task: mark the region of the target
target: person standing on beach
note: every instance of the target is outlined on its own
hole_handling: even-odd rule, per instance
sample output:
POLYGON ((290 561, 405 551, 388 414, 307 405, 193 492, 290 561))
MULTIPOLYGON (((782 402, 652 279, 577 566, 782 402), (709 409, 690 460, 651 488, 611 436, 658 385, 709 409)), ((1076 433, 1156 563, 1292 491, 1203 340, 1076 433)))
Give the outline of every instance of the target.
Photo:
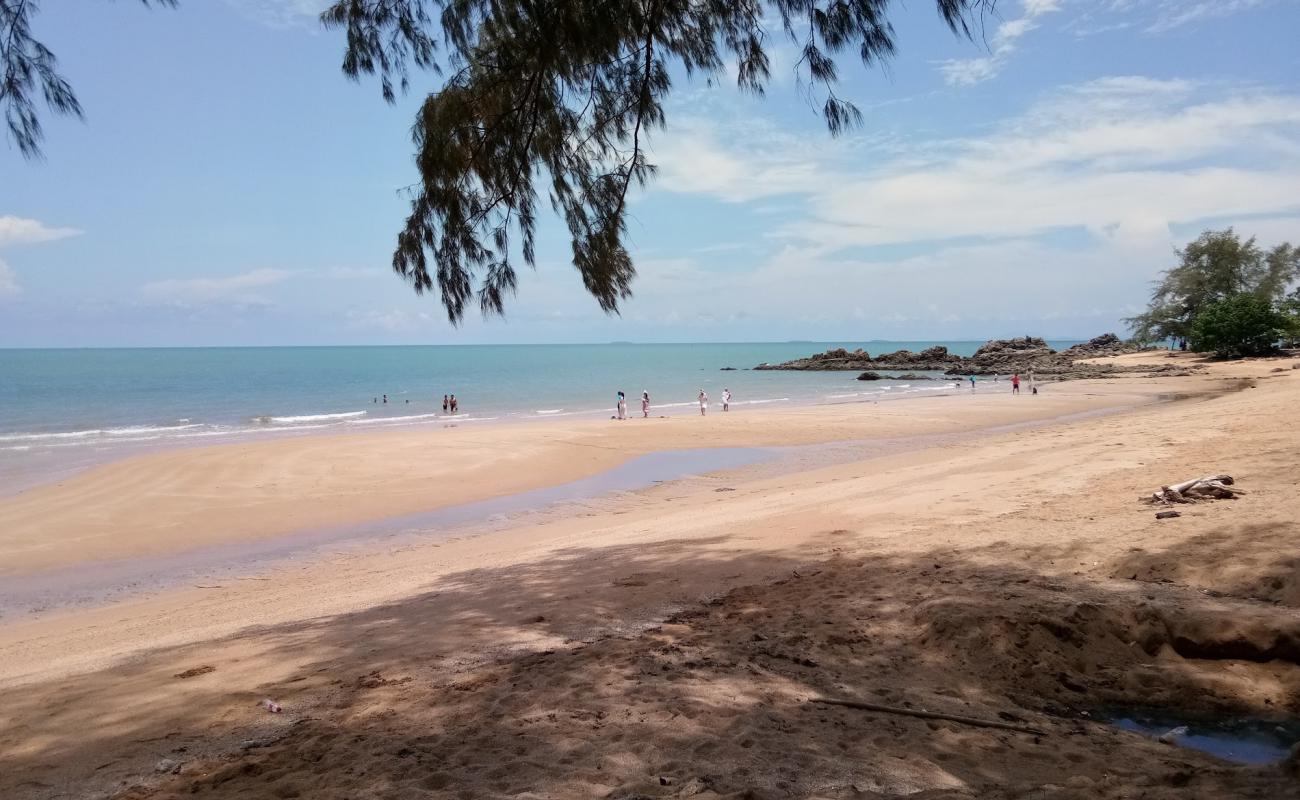
POLYGON ((729 411, 729 407, 731 399, 731 394, 728 388, 724 388, 722 396, 722 410, 725 412, 729 411))
POLYGON ((976 387, 976 378, 973 374, 968 377, 972 392, 974 392, 976 387))
POLYGON ((705 416, 707 411, 708 401, 708 397, 704 390, 701 388, 699 392, 698 398, 701 416, 705 416))
POLYGON ((626 399, 623 390, 618 390, 616 404, 617 418, 620 420, 626 419, 626 399))
POLYGON ((1020 389, 1020 378, 1018 374, 1013 374, 1011 379, 1012 387, 1012 394, 1018 394, 1020 389))
POLYGON ((449 410, 449 396, 445 394, 442 403, 442 408, 445 415, 449 410))
POLYGON ((641 398, 641 407, 643 414, 643 418, 648 418, 650 403, 650 397, 647 391, 643 390, 641 398))
POLYGON ((453 393, 449 398, 450 413, 454 414, 458 412, 458 401, 455 395, 453 393))

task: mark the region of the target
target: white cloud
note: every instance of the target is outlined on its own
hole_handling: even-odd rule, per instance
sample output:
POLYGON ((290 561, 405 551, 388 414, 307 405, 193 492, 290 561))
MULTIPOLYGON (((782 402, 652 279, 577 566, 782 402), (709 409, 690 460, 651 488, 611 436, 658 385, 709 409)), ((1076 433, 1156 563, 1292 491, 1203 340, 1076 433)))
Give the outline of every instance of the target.
POLYGON ((1148 27, 1148 31, 1158 33, 1207 20, 1225 17, 1265 5, 1272 0, 1199 0, 1190 3, 1185 0, 1162 0, 1159 5, 1156 18, 1148 27))
POLYGON ((20 293, 21 289, 14 271, 4 260, 0 259, 0 299, 14 296, 20 293))
POLYGON ((677 192, 710 194, 732 201, 745 201, 761 197, 809 191, 816 187, 821 178, 803 143, 793 136, 781 132, 758 120, 740 127, 746 132, 721 128, 712 120, 684 117, 674 122, 671 134, 652 142, 649 159, 660 167, 657 183, 677 192))
POLYGON ((1038 27, 1037 18, 1060 10, 1060 0, 1023 0, 1023 16, 1002 22, 998 27, 989 45, 990 55, 966 59, 952 59, 941 62, 938 68, 946 83, 956 86, 971 86, 990 80, 999 74, 1017 48, 1019 40, 1028 33, 1038 27))
POLYGON ((312 30, 319 30, 319 15, 335 2, 333 0, 226 0, 227 4, 246 17, 264 25, 279 28, 304 28, 312 30))
POLYGON ((425 311, 413 311, 402 309, 373 309, 363 310, 351 309, 346 314, 349 328, 365 330, 377 330, 392 334, 437 330, 440 325, 445 326, 445 318, 425 311))
POLYGON ((22 218, 10 215, 0 216, 0 248, 15 245, 43 243, 80 235, 83 231, 68 227, 52 227, 38 220, 22 218))
POLYGON ((317 272, 322 277, 337 280, 368 279, 373 279, 384 274, 384 270, 372 267, 334 267, 317 272))
POLYGON ((954 140, 920 139, 901 150, 895 142, 847 160, 842 150, 821 154, 799 147, 797 169, 791 168, 791 153, 779 139, 736 140, 709 133, 706 122, 695 120, 688 141, 710 143, 708 147, 664 148, 674 159, 664 165, 665 189, 710 195, 727 201, 784 195, 804 197, 803 214, 794 213, 770 234, 831 251, 853 246, 940 241, 966 237, 997 238, 1032 236, 1058 229, 1083 227, 1100 235, 1145 233, 1167 237, 1168 225, 1215 217, 1291 213, 1300 206, 1300 95, 1241 92, 1198 98, 1209 90, 1184 81, 1161 81, 1138 76, 1118 76, 1058 90, 1020 116, 1006 120, 985 136, 954 140), (797 175, 797 180, 772 180, 772 174, 797 175))
POLYGON ((205 277, 182 279, 171 279, 147 283, 140 288, 141 295, 148 301, 183 307, 214 305, 265 306, 272 304, 270 300, 257 291, 280 283, 295 275, 295 271, 279 269, 257 269, 235 275, 220 277, 205 277))
POLYGON ((1164 34, 1175 30, 1242 13, 1273 4, 1277 0, 1109 0, 1084 7, 1067 26, 1076 36, 1083 37, 1132 28, 1138 28, 1149 34, 1164 34))

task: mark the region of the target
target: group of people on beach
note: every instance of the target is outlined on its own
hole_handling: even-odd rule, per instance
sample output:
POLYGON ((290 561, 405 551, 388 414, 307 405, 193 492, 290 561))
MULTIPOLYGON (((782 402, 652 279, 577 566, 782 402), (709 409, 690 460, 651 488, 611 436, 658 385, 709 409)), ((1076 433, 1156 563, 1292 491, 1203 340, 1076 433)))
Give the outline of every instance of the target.
MULTIPOLYGON (((627 403, 625 393, 620 389, 616 395, 616 414, 614 418, 621 420, 627 419, 627 403)), ((709 397, 702 387, 698 395, 698 399, 701 417, 706 415, 709 403, 709 397)), ((641 410, 644 418, 648 418, 650 411, 650 395, 644 389, 641 395, 641 410)), ((730 410, 732 395, 728 388, 724 388, 722 396, 722 408, 724 412, 730 410)))
MULTIPOLYGON (((1011 376, 1010 380, 1013 394, 1019 394, 1022 381, 1020 374, 1016 373, 1011 376)), ((1032 394, 1037 395, 1038 389, 1031 372, 1029 380, 1032 394)), ((977 377, 972 374, 967 379, 970 385, 971 391, 975 392, 977 377)), ((955 388, 961 388, 963 382, 959 379, 955 381, 955 388)), ((992 379, 994 383, 999 382, 999 375, 995 374, 992 379)))

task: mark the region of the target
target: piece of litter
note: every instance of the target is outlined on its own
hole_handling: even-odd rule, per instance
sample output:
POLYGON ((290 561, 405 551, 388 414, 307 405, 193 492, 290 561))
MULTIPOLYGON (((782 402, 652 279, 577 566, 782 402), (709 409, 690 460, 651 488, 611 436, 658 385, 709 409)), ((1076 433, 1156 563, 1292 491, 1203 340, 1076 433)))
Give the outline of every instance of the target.
POLYGON ((282 706, 270 699, 264 699, 258 704, 270 713, 282 713, 282 706))
POLYGON ((1166 744, 1173 744, 1175 741, 1188 733, 1188 726, 1178 726, 1157 737, 1157 741, 1166 744))

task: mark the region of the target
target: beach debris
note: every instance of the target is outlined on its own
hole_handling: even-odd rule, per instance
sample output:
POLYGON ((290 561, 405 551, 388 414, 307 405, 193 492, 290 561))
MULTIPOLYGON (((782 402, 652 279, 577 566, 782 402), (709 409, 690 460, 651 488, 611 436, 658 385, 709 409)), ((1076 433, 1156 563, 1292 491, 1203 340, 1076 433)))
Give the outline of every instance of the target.
POLYGON ((896 707, 867 702, 819 697, 812 698, 810 702, 889 714, 908 716, 924 719, 943 720, 973 726, 1012 731, 1038 736, 1046 736, 1047 732, 1032 727, 945 713, 896 707))
POLYGON ((210 673, 215 671, 215 667, 208 665, 203 665, 197 667, 191 668, 175 674, 173 677, 180 679, 186 679, 199 676, 210 673))
POLYGON ((268 712, 277 714, 282 712, 282 706, 269 698, 260 701, 258 705, 263 708, 268 712))
POLYGON ((1225 499, 1234 499, 1238 496, 1248 494, 1245 490, 1236 487, 1232 475, 1220 474, 1185 481, 1161 487, 1159 491, 1138 499, 1149 504, 1171 505, 1177 503, 1190 503, 1202 500, 1225 499))
POLYGON ((163 774, 176 774, 180 772, 184 763, 175 759, 163 758, 156 763, 154 767, 155 772, 163 774))
POLYGON ((1172 510, 1157 512, 1155 515, 1156 519, 1163 519, 1176 518, 1181 516, 1180 512, 1172 510))
POLYGON ((1186 725, 1173 728, 1157 737, 1157 741, 1164 744, 1174 744, 1180 738, 1186 735, 1189 729, 1186 725))

